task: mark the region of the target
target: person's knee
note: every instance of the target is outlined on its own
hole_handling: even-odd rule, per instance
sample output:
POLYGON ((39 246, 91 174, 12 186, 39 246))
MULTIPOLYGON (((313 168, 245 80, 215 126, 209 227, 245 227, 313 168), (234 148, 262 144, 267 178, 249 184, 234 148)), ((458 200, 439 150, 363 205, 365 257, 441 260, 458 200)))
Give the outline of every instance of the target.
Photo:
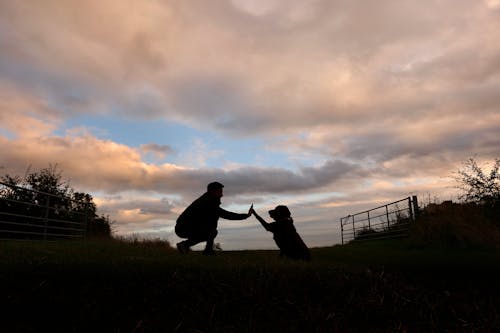
POLYGON ((186 228, 181 227, 178 225, 176 225, 175 228, 175 232, 178 237, 183 238, 187 238, 189 237, 189 233, 187 229, 186 231, 186 228))

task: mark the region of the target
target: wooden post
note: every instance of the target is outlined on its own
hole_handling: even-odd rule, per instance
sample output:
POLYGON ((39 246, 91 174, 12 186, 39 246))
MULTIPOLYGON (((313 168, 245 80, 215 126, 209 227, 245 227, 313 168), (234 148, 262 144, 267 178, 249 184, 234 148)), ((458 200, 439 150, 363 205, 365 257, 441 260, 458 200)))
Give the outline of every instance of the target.
POLYGON ((355 224, 354 215, 352 215, 352 221, 353 235, 353 239, 355 239, 355 224))
POLYGON ((388 207, 389 206, 385 205, 386 210, 386 214, 388 227, 387 231, 389 231, 390 225, 390 221, 389 216, 388 207))
POLYGON ((419 211, 417 196, 412 196, 413 212, 414 216, 414 220, 415 222, 418 217, 419 211))
POLYGON ((344 245, 343 232, 343 218, 340 219, 341 227, 341 239, 342 245, 344 245))
POLYGON ((411 197, 408 197, 408 204, 409 218, 411 222, 414 222, 414 213, 412 208, 412 204, 411 197))

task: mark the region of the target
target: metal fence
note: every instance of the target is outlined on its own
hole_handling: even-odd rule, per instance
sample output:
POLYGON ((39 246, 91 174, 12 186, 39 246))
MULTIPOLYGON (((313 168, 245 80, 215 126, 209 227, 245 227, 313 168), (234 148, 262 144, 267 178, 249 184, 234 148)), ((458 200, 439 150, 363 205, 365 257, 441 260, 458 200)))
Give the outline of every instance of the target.
POLYGON ((85 238, 86 234, 88 206, 86 203, 63 196, 59 196, 1 182, 0 183, 0 239, 48 240, 85 238))
POLYGON ((384 205, 340 218, 341 230, 342 244, 352 241, 359 241, 375 239, 403 237, 407 236, 410 224, 415 221, 418 213, 418 202, 416 196, 412 196, 384 205))

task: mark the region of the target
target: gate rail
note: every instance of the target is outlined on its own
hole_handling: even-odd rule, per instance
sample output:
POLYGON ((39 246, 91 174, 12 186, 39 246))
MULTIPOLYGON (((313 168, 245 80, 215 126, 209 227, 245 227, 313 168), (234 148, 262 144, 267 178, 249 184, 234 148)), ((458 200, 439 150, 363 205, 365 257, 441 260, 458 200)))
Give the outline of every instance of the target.
POLYGON ((88 219, 88 204, 64 196, 60 196, 2 182, 0 182, 0 239, 18 239, 31 240, 36 239, 40 240, 71 239, 85 239, 88 219))
POLYGON ((412 196, 374 208, 340 218, 342 244, 351 241, 360 241, 372 239, 377 239, 403 237, 407 236, 410 224, 415 221, 418 213, 418 201, 416 196, 412 196))

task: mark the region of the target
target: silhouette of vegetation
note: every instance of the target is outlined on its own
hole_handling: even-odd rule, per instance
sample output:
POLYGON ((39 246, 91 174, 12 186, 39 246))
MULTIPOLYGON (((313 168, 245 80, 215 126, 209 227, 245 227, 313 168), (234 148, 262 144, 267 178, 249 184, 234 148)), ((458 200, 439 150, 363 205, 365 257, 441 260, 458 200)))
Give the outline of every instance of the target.
POLYGON ((62 179, 62 173, 54 166, 50 166, 39 171, 29 172, 23 178, 19 176, 6 174, 0 180, 13 187, 6 186, 0 192, 0 218, 4 232, 0 235, 4 238, 36 238, 42 236, 46 239, 53 237, 76 237, 84 233, 88 237, 110 238, 112 233, 109 218, 103 215, 98 215, 96 206, 90 194, 79 192, 70 187, 69 182, 62 179), (86 225, 85 230, 81 227, 86 225))
POLYGON ((378 235, 378 233, 375 229, 367 227, 365 227, 356 232, 355 237, 354 236, 354 241, 358 240, 362 240, 369 239, 376 235, 378 235))
POLYGON ((410 231, 410 237, 415 244, 457 248, 498 248, 500 244, 500 224, 498 211, 498 207, 472 202, 453 203, 452 201, 445 201, 439 204, 432 203, 427 205, 421 212, 416 224, 412 224, 410 231))
POLYGON ((173 249, 169 241, 164 239, 158 238, 142 238, 135 234, 128 236, 117 236, 113 237, 113 241, 117 244, 121 244, 125 246, 133 246, 141 249, 162 250, 173 250, 173 249))
POLYGON ((478 165, 475 159, 471 158, 466 161, 461 169, 459 169, 455 178, 459 185, 457 186, 462 192, 459 198, 469 204, 469 208, 474 206, 476 210, 481 210, 482 219, 488 221, 490 225, 493 224, 500 229, 500 158, 496 158, 490 165, 490 169, 489 173, 485 170, 486 166, 482 167, 478 165))
POLYGON ((484 247, 495 248, 500 246, 500 159, 495 159, 488 172, 478 165, 474 159, 470 158, 465 162, 455 178, 461 191, 459 198, 463 202, 457 203, 448 200, 441 203, 430 203, 418 212, 418 220, 414 224, 405 210, 396 209, 396 220, 391 222, 389 228, 376 229, 366 227, 356 232, 354 241, 382 238, 382 233, 397 234, 401 231, 404 236, 408 234, 414 244, 458 248, 484 247), (405 232, 409 224, 409 233, 405 232))
POLYGON ((458 170, 457 175, 455 178, 458 183, 458 187, 462 192, 459 198, 467 202, 471 202, 487 204, 494 204, 500 202, 500 175, 499 171, 500 165, 500 158, 495 159, 489 173, 482 169, 473 158, 469 158, 464 164, 462 168, 458 170))
MULTIPOLYGON (((164 240, 142 240, 135 236, 108 241, 64 242, 0 242, 0 294, 4 295, 4 320, 1 327, 8 331, 96 331, 147 332, 310 332, 448 332, 477 331, 492 332, 500 330, 500 293, 498 279, 500 272, 500 228, 497 214, 492 213, 495 206, 484 201, 455 203, 448 201, 439 204, 430 203, 419 211, 417 223, 411 223, 409 238, 350 243, 344 246, 311 249, 314 260, 309 263, 279 260, 275 251, 229 251, 220 256, 207 257, 195 252, 189 256, 181 256, 164 240)), ((92 203, 92 197, 81 193, 75 196, 69 186, 57 179, 58 189, 76 199, 77 210, 92 203)), ((396 213, 395 229, 413 220, 405 212, 396 213)), ((369 237, 375 233, 372 228, 357 231, 369 237)), ((31 197, 29 193, 14 191, 11 195, 31 197)))
POLYGON ((414 245, 423 246, 432 246, 452 248, 495 248, 500 246, 500 212, 498 208, 498 203, 484 202, 479 203, 471 202, 454 203, 450 201, 445 201, 441 203, 430 203, 419 210, 418 218, 413 224, 411 218, 402 212, 396 214, 396 220, 391 222, 389 228, 376 229, 366 227, 357 231, 353 242, 359 241, 380 239, 388 236, 408 236, 414 245))
POLYGON ((389 226, 388 230, 390 234, 397 234, 408 235, 408 231, 409 227, 413 221, 409 211, 407 208, 403 209, 396 205, 395 216, 396 214, 396 220, 391 222, 390 226, 389 226))
POLYGON ((364 227, 356 232, 353 241, 359 241, 375 239, 384 238, 391 238, 407 236, 408 234, 408 230, 411 220, 409 217, 398 217, 395 221, 391 221, 389 227, 385 227, 376 229, 369 227, 364 227))
POLYGON ((306 263, 279 259, 276 251, 229 251, 220 256, 207 257, 198 252, 186 257, 167 247, 134 246, 131 242, 102 241, 70 242, 0 242, 0 260, 3 269, 0 275, 0 294, 4 295, 2 329, 6 332, 38 332, 42 331, 107 332, 496 332, 500 327, 500 296, 498 278, 500 271, 500 254, 494 251, 426 248, 416 249, 405 239, 355 243, 350 245, 311 249, 314 260, 306 263))

